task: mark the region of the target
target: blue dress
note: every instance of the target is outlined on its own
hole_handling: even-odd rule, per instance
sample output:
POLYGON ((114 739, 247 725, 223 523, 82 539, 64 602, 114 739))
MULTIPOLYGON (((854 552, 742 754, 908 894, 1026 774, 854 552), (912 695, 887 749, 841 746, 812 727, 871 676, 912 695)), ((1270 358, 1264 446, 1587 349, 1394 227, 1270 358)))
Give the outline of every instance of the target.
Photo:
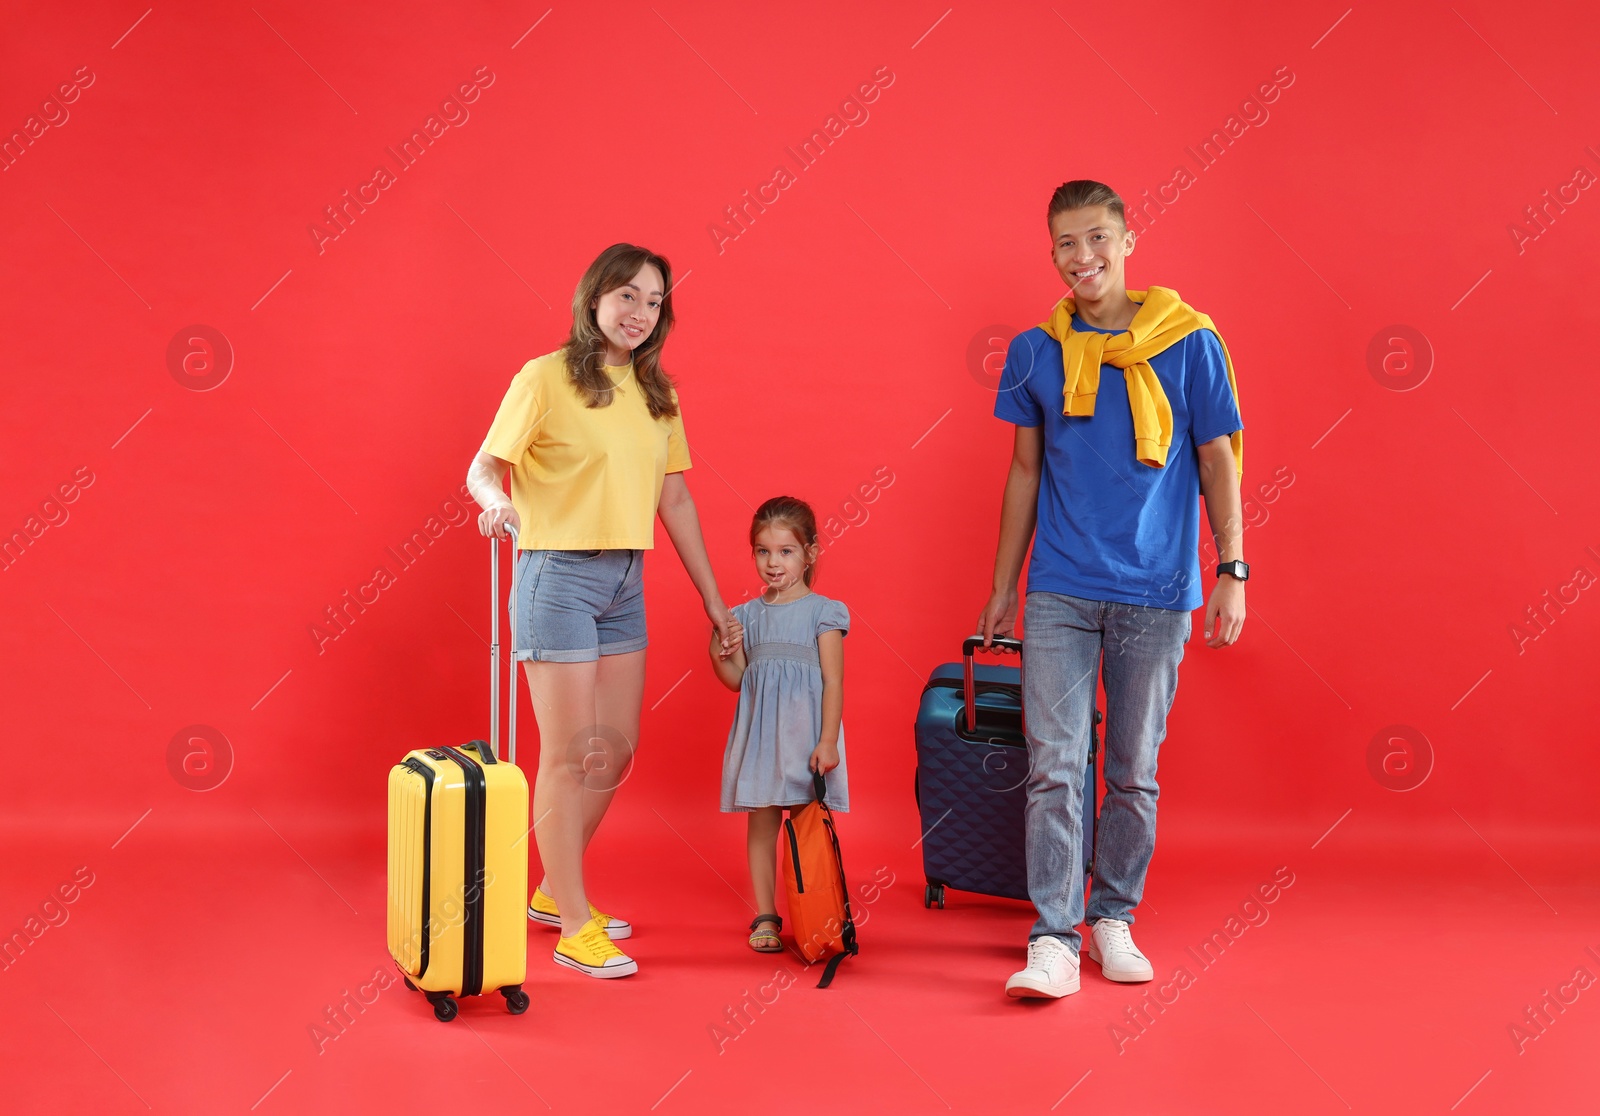
MULTIPOLYGON (((818 650, 818 635, 827 630, 849 631, 849 613, 843 604, 813 592, 786 604, 769 604, 756 597, 730 609, 743 626, 746 662, 735 719, 729 733, 724 760, 720 810, 738 812, 769 806, 799 806, 814 799, 808 760, 821 735, 823 681, 818 650)), ((845 741, 842 723, 838 739, 839 765, 826 775, 826 802, 833 810, 848 811, 845 741)))

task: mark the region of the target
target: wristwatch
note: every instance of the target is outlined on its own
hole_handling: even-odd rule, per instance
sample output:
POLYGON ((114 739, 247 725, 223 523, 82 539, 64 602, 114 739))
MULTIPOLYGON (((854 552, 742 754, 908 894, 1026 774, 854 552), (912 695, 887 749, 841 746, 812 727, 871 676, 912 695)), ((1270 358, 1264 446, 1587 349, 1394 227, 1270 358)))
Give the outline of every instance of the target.
POLYGON ((1249 579, 1249 565, 1240 559, 1227 562, 1219 563, 1216 569, 1216 576, 1220 577, 1226 574, 1242 582, 1249 579))

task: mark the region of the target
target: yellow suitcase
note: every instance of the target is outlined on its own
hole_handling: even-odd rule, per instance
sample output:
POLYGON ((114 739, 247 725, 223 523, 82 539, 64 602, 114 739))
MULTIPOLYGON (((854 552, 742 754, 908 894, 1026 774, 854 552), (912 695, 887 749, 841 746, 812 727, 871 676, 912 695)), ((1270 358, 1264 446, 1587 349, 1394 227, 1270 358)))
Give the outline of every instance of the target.
POLYGON ((494 615, 491 654, 492 692, 490 743, 479 740, 458 746, 414 750, 390 770, 388 786, 388 948, 408 987, 425 993, 439 1021, 451 1021, 459 1011, 455 997, 501 993, 511 1014, 524 1013, 530 1000, 521 987, 526 975, 529 801, 527 781, 515 762, 515 701, 508 716, 509 761, 498 760, 499 664, 499 545, 492 539, 494 615))

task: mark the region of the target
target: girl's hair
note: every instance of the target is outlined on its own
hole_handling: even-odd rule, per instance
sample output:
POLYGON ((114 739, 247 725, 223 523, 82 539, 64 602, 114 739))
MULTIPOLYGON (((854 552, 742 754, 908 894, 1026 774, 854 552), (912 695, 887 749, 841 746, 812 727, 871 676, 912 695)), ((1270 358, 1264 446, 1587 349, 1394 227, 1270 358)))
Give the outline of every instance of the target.
POLYGON ((661 366, 661 352, 675 322, 672 298, 672 275, 668 260, 648 249, 623 242, 608 247, 590 264, 580 280, 573 296, 571 333, 563 346, 570 381, 590 408, 609 406, 614 397, 613 383, 605 371, 606 338, 597 325, 597 310, 590 305, 598 298, 629 283, 645 264, 653 265, 661 274, 664 292, 656 325, 649 337, 633 351, 634 376, 640 387, 652 418, 678 415, 678 407, 673 401, 673 382, 661 366))
MULTIPOLYGON (((817 543, 817 529, 815 516, 810 506, 802 500, 791 496, 779 496, 767 500, 755 511, 750 530, 750 544, 754 548, 758 534, 764 529, 770 527, 789 530, 807 547, 817 543)), ((803 577, 806 585, 811 587, 815 574, 816 565, 813 561, 806 566, 803 577)))
POLYGON ((1092 180, 1073 180, 1064 183, 1056 189, 1050 201, 1047 214, 1047 224, 1059 213, 1064 211, 1095 206, 1105 206, 1126 231, 1127 227, 1124 202, 1114 189, 1103 183, 1092 180))

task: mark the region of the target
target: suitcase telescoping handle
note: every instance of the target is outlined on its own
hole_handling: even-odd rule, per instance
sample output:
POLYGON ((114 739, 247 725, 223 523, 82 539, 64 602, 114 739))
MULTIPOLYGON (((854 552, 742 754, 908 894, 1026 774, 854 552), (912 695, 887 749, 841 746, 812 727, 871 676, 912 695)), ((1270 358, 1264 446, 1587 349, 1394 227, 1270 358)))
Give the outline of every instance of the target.
POLYGON ((973 655, 980 650, 1022 652, 1023 644, 1021 640, 1013 637, 991 636, 988 649, 984 647, 984 636, 974 635, 966 638, 963 644, 963 659, 964 663, 963 682, 967 730, 970 734, 976 732, 975 687, 973 655))
MULTIPOLYGON (((490 733, 489 745, 491 753, 499 757, 500 687, 500 598, 499 594, 500 540, 491 536, 491 641, 490 733)), ((507 524, 513 552, 509 606, 513 648, 509 671, 508 734, 507 760, 515 765, 517 740, 516 723, 517 693, 514 648, 516 625, 516 596, 518 534, 515 527, 507 524)))

